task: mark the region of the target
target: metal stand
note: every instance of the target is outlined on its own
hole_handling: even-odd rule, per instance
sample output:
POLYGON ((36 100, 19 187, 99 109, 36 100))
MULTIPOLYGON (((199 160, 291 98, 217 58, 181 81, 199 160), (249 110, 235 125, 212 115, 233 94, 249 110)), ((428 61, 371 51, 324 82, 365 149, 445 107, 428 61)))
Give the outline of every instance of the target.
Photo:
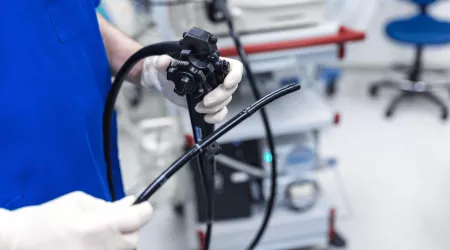
MULTIPOLYGON (((379 93, 380 88, 387 88, 399 90, 401 93, 394 98, 388 106, 385 113, 386 117, 391 117, 400 103, 407 98, 416 97, 423 97, 429 100, 440 108, 441 112, 441 119, 446 120, 448 119, 448 108, 444 101, 439 98, 439 97, 432 92, 435 90, 444 88, 450 92, 450 86, 449 82, 434 84, 422 81, 422 76, 424 71, 422 63, 423 46, 417 46, 415 58, 413 66, 408 68, 400 65, 395 66, 393 70, 400 72, 409 71, 407 79, 403 80, 404 81, 386 80, 377 82, 371 85, 369 90, 372 97, 377 97, 379 93)), ((433 73, 440 74, 446 73, 442 70, 432 70, 433 73)))

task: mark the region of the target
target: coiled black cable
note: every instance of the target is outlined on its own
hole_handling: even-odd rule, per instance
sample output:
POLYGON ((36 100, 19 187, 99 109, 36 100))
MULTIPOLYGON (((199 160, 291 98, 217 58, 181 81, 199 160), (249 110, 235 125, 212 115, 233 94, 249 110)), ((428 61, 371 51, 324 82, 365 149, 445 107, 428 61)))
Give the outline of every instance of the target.
MULTIPOLYGON (((131 69, 141 60, 147 57, 152 56, 167 54, 177 58, 181 52, 181 48, 178 42, 164 42, 146 46, 131 56, 120 69, 116 76, 108 94, 103 115, 103 139, 104 153, 107 169, 107 177, 110 194, 113 201, 117 199, 114 187, 114 185, 111 156, 111 128, 115 105, 117 97, 122 85, 131 69)), ((208 250, 210 244, 212 233, 213 209, 214 190, 211 190, 210 183, 204 170, 203 164, 200 168, 200 172, 202 176, 202 184, 205 195, 207 205, 206 209, 207 219, 205 237, 205 244, 204 249, 208 250)))
POLYGON ((281 97, 301 89, 300 83, 296 83, 288 85, 273 92, 258 100, 254 103, 229 120, 215 131, 214 133, 204 138, 200 143, 196 143, 192 148, 174 162, 141 193, 134 204, 138 204, 146 201, 166 183, 166 181, 184 166, 200 154, 205 152, 206 148, 232 129, 248 118, 263 107, 267 105, 281 97))
POLYGON ((111 157, 111 129, 116 100, 123 83, 131 69, 141 60, 147 57, 151 56, 167 54, 180 53, 181 49, 179 43, 174 41, 175 42, 167 42, 157 43, 143 48, 131 56, 120 69, 116 75, 113 83, 109 91, 103 114, 103 141, 104 153, 107 169, 107 177, 110 194, 113 201, 117 199, 114 187, 112 164, 111 157))
MULTIPOLYGON (((257 233, 247 249, 250 250, 254 249, 259 243, 269 223, 273 210, 276 197, 277 183, 277 159, 273 134, 270 125, 268 117, 265 109, 261 107, 260 112, 266 134, 270 153, 272 154, 272 159, 270 196, 269 196, 263 221, 257 233)), ((233 40, 236 48, 238 50, 239 56, 244 67, 254 96, 257 100, 261 98, 256 83, 255 77, 250 67, 247 55, 246 55, 239 37, 235 30, 234 26, 233 19, 226 4, 225 0, 218 0, 217 2, 222 12, 229 29, 229 34, 233 40)))
MULTIPOLYGON (((204 184, 203 184, 205 192, 206 198, 207 207, 206 208, 207 217, 206 226, 205 239, 203 247, 203 250, 209 250, 210 248, 212 235, 214 216, 214 206, 215 192, 214 179, 210 180, 206 174, 203 179, 204 184)), ((212 177, 210 178, 215 178, 214 174, 215 170, 213 168, 212 173, 212 177)), ((201 168, 205 166, 200 165, 201 168)), ((215 166, 210 166, 214 168, 215 168, 215 166)))
MULTIPOLYGON (((145 47, 131 57, 127 61, 117 74, 108 96, 105 107, 103 118, 104 153, 107 166, 107 178, 112 200, 116 200, 116 195, 114 190, 113 179, 112 166, 110 154, 110 134, 112 118, 114 113, 114 107, 118 94, 123 82, 131 69, 137 62, 148 56, 155 55, 169 54, 175 52, 179 53, 181 49, 177 42, 164 42, 145 47)), ((277 176, 276 155, 274 141, 267 114, 264 108, 260 108, 261 115, 266 132, 269 149, 272 155, 271 185, 269 198, 264 218, 260 228, 248 248, 253 249, 257 246, 263 235, 269 223, 273 209, 275 198, 276 200, 277 176)), ((253 94, 257 100, 261 98, 256 85, 256 81, 251 69, 245 52, 238 36, 235 31, 232 18, 224 1, 219 0, 225 18, 230 31, 230 35, 233 39, 247 74, 253 94)), ((213 216, 213 204, 212 197, 208 193, 209 188, 208 181, 205 179, 203 185, 205 189, 207 202, 207 213, 208 217, 213 216)), ((212 218, 208 221, 207 226, 204 249, 209 249, 209 243, 211 238, 212 224, 212 218)), ((194 1, 180 2, 182 1, 171 4, 170 2, 149 2, 154 5, 177 5, 194 1)))

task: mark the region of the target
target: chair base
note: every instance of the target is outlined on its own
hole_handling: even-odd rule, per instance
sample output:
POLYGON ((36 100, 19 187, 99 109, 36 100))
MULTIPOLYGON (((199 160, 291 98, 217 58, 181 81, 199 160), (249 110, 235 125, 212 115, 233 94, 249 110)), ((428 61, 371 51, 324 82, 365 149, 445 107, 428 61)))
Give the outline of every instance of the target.
POLYGON ((440 84, 433 86, 429 84, 425 84, 424 82, 399 81, 394 81, 386 80, 374 83, 370 86, 369 93, 372 97, 377 97, 381 88, 385 88, 399 90, 400 92, 390 103, 387 108, 384 115, 388 118, 392 117, 399 104, 404 100, 411 98, 421 97, 427 99, 439 107, 441 111, 441 116, 439 117, 443 120, 448 120, 448 108, 444 101, 435 94, 434 95, 433 90, 445 88, 450 94, 450 84, 440 84))

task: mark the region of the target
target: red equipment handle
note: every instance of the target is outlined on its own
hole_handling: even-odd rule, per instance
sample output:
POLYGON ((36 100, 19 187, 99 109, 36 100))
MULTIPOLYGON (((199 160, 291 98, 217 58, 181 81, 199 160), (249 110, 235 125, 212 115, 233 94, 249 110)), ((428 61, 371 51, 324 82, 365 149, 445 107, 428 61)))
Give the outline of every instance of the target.
MULTIPOLYGON (((244 49, 247 54, 252 54, 292 49, 325 45, 332 44, 336 44, 341 45, 347 42, 355 41, 359 41, 365 39, 365 33, 363 32, 353 30, 344 26, 340 26, 338 34, 334 35, 329 35, 325 36, 291 40, 288 41, 272 42, 261 44, 255 44, 245 45, 244 49)), ((221 56, 228 57, 238 56, 238 52, 235 47, 228 47, 219 49, 221 56)), ((343 57, 343 51, 341 51, 339 57, 343 57)))

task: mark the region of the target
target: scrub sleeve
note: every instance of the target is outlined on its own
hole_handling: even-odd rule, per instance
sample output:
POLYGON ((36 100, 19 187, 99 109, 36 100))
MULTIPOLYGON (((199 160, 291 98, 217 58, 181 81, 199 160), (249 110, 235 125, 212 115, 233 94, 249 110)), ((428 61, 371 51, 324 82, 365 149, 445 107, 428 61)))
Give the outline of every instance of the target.
MULTIPOLYGON (((102 118, 104 105, 111 83, 111 75, 105 50, 96 18, 95 9, 100 0, 2 0, 2 14, 0 18, 0 115, 0 207, 12 210, 25 206, 40 204, 73 191, 82 191, 102 199, 110 200, 103 149, 102 118)), ((117 138, 117 125, 115 121, 112 133, 112 148, 114 183, 117 196, 121 198, 124 194, 118 155, 117 138)))

